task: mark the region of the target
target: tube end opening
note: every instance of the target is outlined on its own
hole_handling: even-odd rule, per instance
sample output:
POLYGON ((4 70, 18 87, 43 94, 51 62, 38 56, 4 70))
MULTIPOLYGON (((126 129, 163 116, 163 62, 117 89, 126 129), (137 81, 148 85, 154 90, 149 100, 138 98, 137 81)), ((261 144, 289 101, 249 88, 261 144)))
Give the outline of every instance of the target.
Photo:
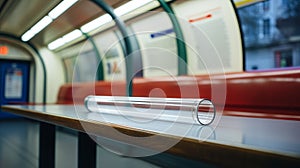
POLYGON ((211 101, 206 99, 203 99, 203 100, 199 102, 196 116, 197 121, 202 125, 208 125, 212 123, 215 117, 216 113, 215 107, 211 101))

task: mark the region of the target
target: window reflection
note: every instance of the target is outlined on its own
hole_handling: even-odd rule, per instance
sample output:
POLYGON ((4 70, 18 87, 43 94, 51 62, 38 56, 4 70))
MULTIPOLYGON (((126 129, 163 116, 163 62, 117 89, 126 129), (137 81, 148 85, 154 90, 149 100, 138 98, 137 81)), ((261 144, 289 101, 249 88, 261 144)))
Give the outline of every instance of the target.
POLYGON ((98 62, 96 58, 95 52, 92 50, 81 53, 79 56, 75 55, 71 57, 66 58, 63 60, 66 68, 66 79, 68 83, 73 82, 82 82, 95 81, 96 79, 96 73, 98 62))
POLYGON ((238 9, 238 14, 240 18, 243 33, 245 48, 245 70, 263 70, 277 68, 296 67, 300 66, 300 0, 267 0, 239 8, 238 9))

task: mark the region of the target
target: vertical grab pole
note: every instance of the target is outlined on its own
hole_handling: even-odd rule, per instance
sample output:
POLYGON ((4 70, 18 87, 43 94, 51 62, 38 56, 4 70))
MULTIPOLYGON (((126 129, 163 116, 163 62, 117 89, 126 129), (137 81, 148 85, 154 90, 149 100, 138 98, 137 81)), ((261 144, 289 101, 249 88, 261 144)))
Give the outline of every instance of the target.
POLYGON ((44 122, 40 122, 39 125, 40 125, 39 130, 39 168, 54 168, 55 166, 55 132, 56 128, 55 125, 46 123, 44 122))
POLYGON ((83 132, 78 132, 78 168, 96 168, 97 162, 97 156, 96 158, 97 150, 97 145, 89 136, 89 135, 83 132))
POLYGON ((86 38, 86 39, 90 41, 94 49, 97 59, 98 63, 99 61, 99 66, 98 66, 96 74, 97 76, 96 80, 104 80, 104 69, 103 64, 100 53, 92 37, 87 34, 88 33, 83 33, 86 38))
POLYGON ((184 41, 184 37, 179 23, 172 9, 169 5, 169 4, 164 1, 166 0, 158 0, 161 6, 168 15, 172 23, 176 37, 177 48, 178 56, 178 75, 185 75, 188 73, 187 70, 187 60, 186 47, 184 41))
POLYGON ((125 23, 114 13, 114 9, 103 1, 104 0, 91 0, 110 15, 115 22, 121 33, 123 37, 124 42, 126 51, 125 52, 126 72, 126 95, 128 96, 132 96, 132 80, 135 75, 134 68, 134 61, 132 56, 130 56, 128 55, 133 54, 134 49, 133 51, 132 41, 130 41, 130 39, 128 31, 127 31, 125 23))
POLYGON ((47 102, 47 76, 45 63, 42 58, 41 54, 39 52, 31 43, 27 42, 28 45, 35 51, 38 56, 38 57, 41 62, 43 70, 43 77, 44 75, 43 84, 43 104, 46 104, 47 102))

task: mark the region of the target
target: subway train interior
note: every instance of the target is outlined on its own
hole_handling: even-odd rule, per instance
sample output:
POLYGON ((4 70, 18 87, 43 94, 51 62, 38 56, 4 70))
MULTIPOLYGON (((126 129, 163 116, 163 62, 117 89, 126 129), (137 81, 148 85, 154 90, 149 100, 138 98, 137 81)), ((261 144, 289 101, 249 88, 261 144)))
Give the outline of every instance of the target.
POLYGON ((0 0, 0 168, 23 168, 124 167, 255 167, 300 167, 300 0, 294 0, 0 0))

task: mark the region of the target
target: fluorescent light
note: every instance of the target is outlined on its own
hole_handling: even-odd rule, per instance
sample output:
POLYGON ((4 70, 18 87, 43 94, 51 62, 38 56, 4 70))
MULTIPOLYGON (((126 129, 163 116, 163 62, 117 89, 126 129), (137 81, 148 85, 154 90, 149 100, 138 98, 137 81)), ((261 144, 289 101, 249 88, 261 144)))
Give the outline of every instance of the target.
POLYGON ((77 30, 74 30, 71 32, 63 36, 63 37, 56 40, 48 44, 48 48, 51 50, 53 50, 64 45, 65 44, 81 36, 82 34, 82 33, 79 29, 75 29, 77 30))
POLYGON ((79 0, 65 0, 63 1, 48 13, 49 16, 53 19, 55 19, 63 13, 68 9, 79 0))
POLYGON ((145 5, 153 1, 154 0, 133 0, 115 9, 114 11, 117 16, 121 16, 126 14, 145 5))
POLYGON ((23 42, 24 41, 25 42, 29 40, 42 30, 53 21, 49 16, 46 16, 43 18, 32 27, 31 28, 31 29, 24 33, 21 38, 23 42))
POLYGON ((84 25, 80 28, 82 32, 86 33, 91 31, 111 21, 112 21, 112 17, 108 14, 104 14, 106 15, 103 15, 99 17, 84 25))
POLYGON ((21 38, 21 40, 25 42, 31 39, 35 34, 33 31, 29 30, 23 34, 21 38))
POLYGON ((53 20, 59 16, 68 9, 79 0, 64 0, 59 4, 52 10, 48 13, 48 15, 44 17, 26 32, 22 35, 21 39, 25 42, 29 40, 35 36, 38 33, 50 24, 53 20))
POLYGON ((48 16, 46 16, 43 18, 33 26, 30 30, 33 31, 34 34, 37 34, 38 33, 51 23, 53 20, 48 16))
MULTIPOLYGON (((53 50, 77 38, 81 36, 82 32, 87 33, 93 30, 102 26, 103 25, 112 21, 112 17, 108 14, 105 14, 95 19, 84 25, 80 28, 80 30, 77 29, 52 42, 48 45, 49 50, 53 50)), ((151 2, 153 2, 153 0, 133 0, 115 9, 114 11, 116 15, 121 16, 133 11, 151 2)), ((53 20, 74 4, 78 0, 65 0, 61 3, 51 11, 50 10, 49 15, 53 20)))
POLYGON ((67 34, 62 37, 65 43, 67 43, 81 36, 82 34, 83 33, 79 30, 77 29, 67 34))
MULTIPOLYGON (((114 12, 117 14, 115 15, 121 16, 132 11, 141 7, 153 1, 154 0, 133 0, 115 9, 114 12)), ((87 33, 113 20, 110 15, 106 14, 105 14, 94 20, 84 25, 80 28, 82 32, 87 33)))
POLYGON ((48 44, 48 48, 51 50, 53 50, 65 44, 64 40, 62 39, 64 38, 60 38, 48 44))

